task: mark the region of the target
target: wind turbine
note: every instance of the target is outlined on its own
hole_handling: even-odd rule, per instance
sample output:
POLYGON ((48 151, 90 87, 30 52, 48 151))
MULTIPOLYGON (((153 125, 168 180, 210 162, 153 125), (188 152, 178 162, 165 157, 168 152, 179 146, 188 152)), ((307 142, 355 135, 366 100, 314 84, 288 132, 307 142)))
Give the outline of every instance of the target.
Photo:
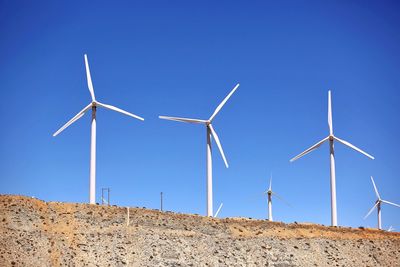
POLYGON ((225 164, 226 168, 228 168, 228 164, 225 156, 218 136, 212 125, 212 121, 227 101, 240 85, 238 83, 232 90, 218 106, 214 112, 208 120, 195 119, 187 118, 175 117, 163 116, 159 116, 160 119, 170 120, 174 121, 190 123, 199 124, 203 124, 206 126, 207 146, 207 164, 206 168, 207 172, 207 216, 213 217, 213 205, 212 182, 212 165, 211 136, 213 137, 218 147, 225 164))
POLYGON ((377 208, 378 220, 378 229, 382 229, 381 220, 381 204, 384 203, 392 205, 398 207, 400 207, 400 205, 394 203, 381 199, 380 195, 375 184, 373 177, 371 175, 371 180, 374 188, 377 199, 374 206, 373 206, 364 218, 365 219, 370 215, 375 208, 377 208))
POLYGON ((96 100, 95 96, 87 57, 85 53, 84 57, 86 70, 87 80, 88 87, 91 95, 92 101, 63 126, 53 134, 54 138, 56 136, 72 124, 83 116, 86 112, 90 110, 92 111, 91 130, 90 162, 89 197, 90 204, 95 204, 95 193, 96 171, 96 111, 97 107, 100 107, 112 110, 132 117, 143 121, 144 119, 138 116, 123 110, 114 106, 102 103, 96 100))
POLYGON ((279 199, 286 204, 289 205, 285 200, 274 192, 272 190, 272 174, 271 176, 268 190, 265 191, 264 194, 267 194, 268 198, 268 219, 269 221, 273 221, 272 210, 272 195, 273 195, 279 199))
POLYGON ((334 136, 333 131, 332 113, 331 104, 331 92, 329 89, 328 94, 328 117, 329 135, 314 145, 298 155, 290 160, 290 163, 298 159, 316 149, 321 146, 324 142, 329 141, 330 149, 330 175, 331 181, 330 179, 331 187, 331 226, 337 226, 337 218, 336 195, 336 185, 335 168, 334 145, 334 141, 337 141, 359 152, 372 159, 374 159, 374 157, 365 152, 346 141, 334 136))

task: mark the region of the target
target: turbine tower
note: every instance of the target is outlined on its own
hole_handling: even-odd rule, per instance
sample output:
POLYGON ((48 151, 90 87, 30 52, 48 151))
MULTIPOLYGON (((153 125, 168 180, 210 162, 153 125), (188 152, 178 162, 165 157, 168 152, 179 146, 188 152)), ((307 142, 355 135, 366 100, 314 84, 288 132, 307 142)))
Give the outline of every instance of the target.
POLYGON ((272 195, 273 195, 279 199, 287 205, 290 206, 285 200, 274 192, 272 190, 272 176, 271 174, 269 186, 268 190, 265 191, 264 194, 267 194, 268 198, 268 219, 269 221, 273 221, 272 208, 272 195))
POLYGON ((100 107, 112 110, 132 117, 143 121, 144 119, 138 116, 123 110, 114 106, 102 103, 96 100, 94 91, 87 57, 85 53, 84 57, 86 70, 87 80, 88 87, 91 95, 92 101, 69 121, 53 134, 54 138, 56 136, 64 130, 69 126, 82 117, 86 112, 90 110, 92 111, 91 128, 91 135, 90 158, 90 168, 89 191, 89 204, 95 204, 95 199, 96 167, 96 111, 97 107, 100 107))
POLYGON ((365 219, 370 215, 375 208, 377 208, 378 222, 378 229, 382 230, 381 217, 381 204, 384 203, 396 206, 396 207, 400 207, 400 205, 394 203, 381 199, 380 195, 375 184, 373 177, 371 175, 371 179, 377 199, 374 206, 373 206, 364 218, 365 219))
POLYGON ((331 92, 329 89, 328 94, 328 117, 329 135, 314 145, 298 155, 290 160, 290 163, 298 159, 316 149, 321 146, 324 142, 329 141, 330 149, 330 175, 331 181, 330 179, 331 187, 331 226, 337 226, 337 218, 336 195, 336 187, 335 166, 334 145, 334 141, 337 141, 359 152, 372 159, 374 159, 374 157, 356 147, 350 143, 335 136, 333 133, 332 111, 331 106, 331 92))
POLYGON ((225 164, 226 168, 228 168, 228 164, 225 156, 218 136, 212 125, 212 122, 215 117, 222 108, 227 101, 240 85, 238 83, 232 90, 218 106, 214 112, 208 120, 195 119, 187 118, 175 117, 163 116, 159 116, 160 119, 170 120, 174 121, 190 123, 198 124, 202 124, 206 126, 206 132, 207 144, 206 148, 207 150, 207 164, 206 168, 207 178, 207 216, 213 217, 213 205, 212 182, 212 161, 211 138, 213 137, 217 145, 225 164))

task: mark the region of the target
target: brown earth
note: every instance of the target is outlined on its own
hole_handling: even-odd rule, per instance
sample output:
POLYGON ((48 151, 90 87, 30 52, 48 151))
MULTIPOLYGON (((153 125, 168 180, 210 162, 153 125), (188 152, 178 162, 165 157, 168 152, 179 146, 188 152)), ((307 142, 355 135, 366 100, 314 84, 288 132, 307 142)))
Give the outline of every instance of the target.
POLYGON ((400 266, 400 233, 396 233, 369 229, 358 229, 338 227, 328 227, 312 224, 288 224, 241 218, 232 218, 222 219, 136 208, 129 208, 129 224, 128 226, 127 208, 82 204, 46 202, 32 198, 19 196, 0 195, 0 266, 277 266, 281 267, 290 266, 400 266))

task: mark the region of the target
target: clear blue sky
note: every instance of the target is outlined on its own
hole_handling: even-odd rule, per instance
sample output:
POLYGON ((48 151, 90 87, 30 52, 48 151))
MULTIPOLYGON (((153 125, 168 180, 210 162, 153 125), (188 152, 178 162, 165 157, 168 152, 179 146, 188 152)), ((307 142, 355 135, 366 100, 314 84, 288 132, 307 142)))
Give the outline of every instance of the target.
MULTIPOLYGON (((261 195, 268 185, 270 172, 274 175, 273 189, 293 205, 292 209, 275 200, 273 208, 275 220, 287 222, 312 222, 330 225, 329 151, 327 145, 291 164, 288 160, 327 135, 327 90, 332 89, 334 126, 337 136, 350 142, 376 157, 373 161, 340 144, 336 145, 338 212, 339 226, 376 226, 376 212, 364 221, 363 217, 374 203, 375 197, 369 176, 373 175, 382 196, 389 201, 400 203, 400 157, 398 139, 400 135, 399 117, 400 111, 400 5, 395 1, 282 1, 277 4, 264 1, 208 1, 144 1, 116 1, 112 2, 100 1, 4 1, 0 2, 0 156, 0 193, 34 196, 47 201, 88 202, 90 119, 88 114, 54 139, 51 134, 91 101, 86 82, 83 54, 88 53, 96 96, 99 101, 114 105, 144 117, 144 122, 106 110, 98 110, 97 177, 97 199, 100 203, 101 187, 111 187, 111 204, 159 208, 159 192, 164 191, 166 209, 178 212, 205 214, 206 205, 205 184, 206 134, 203 126, 159 120, 158 115, 184 116, 206 119, 238 81, 241 85, 216 118, 214 122, 231 168, 226 169, 214 145, 214 210, 223 202, 221 217, 243 216, 262 219, 267 216, 266 198, 261 195)), ((384 205, 383 210, 383 226, 400 229, 400 209, 384 205)))

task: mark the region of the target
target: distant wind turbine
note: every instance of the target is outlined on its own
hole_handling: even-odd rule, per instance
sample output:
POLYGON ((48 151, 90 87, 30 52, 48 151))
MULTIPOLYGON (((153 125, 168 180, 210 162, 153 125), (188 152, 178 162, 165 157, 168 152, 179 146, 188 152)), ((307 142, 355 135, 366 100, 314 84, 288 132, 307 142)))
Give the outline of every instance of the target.
POLYGON ((289 205, 285 200, 274 192, 272 190, 272 176, 271 174, 269 186, 268 190, 265 191, 264 194, 267 194, 268 198, 268 219, 269 221, 273 221, 272 208, 272 195, 273 195, 279 199, 286 204, 289 205))
POLYGON ((365 152, 346 141, 334 136, 333 131, 332 115, 331 102, 331 92, 329 89, 328 94, 328 117, 329 135, 314 145, 298 155, 290 160, 290 163, 298 159, 316 149, 324 143, 324 142, 329 141, 330 149, 330 166, 331 188, 331 226, 337 226, 337 219, 336 196, 336 185, 335 168, 334 145, 334 141, 337 141, 359 152, 372 159, 374 159, 374 157, 365 152))
POLYGON ((371 175, 371 179, 377 199, 374 206, 373 206, 364 218, 365 219, 370 215, 375 208, 377 208, 378 222, 378 229, 382 229, 381 218, 381 204, 384 203, 392 205, 398 207, 400 207, 400 205, 394 203, 381 199, 380 195, 375 184, 373 177, 371 175))
POLYGON ((87 81, 88 87, 91 95, 92 101, 69 121, 53 134, 53 136, 56 136, 72 124, 83 116, 87 111, 92 110, 91 131, 90 168, 90 173, 89 200, 90 204, 95 204, 95 196, 96 168, 96 108, 100 107, 112 110, 132 117, 143 121, 144 119, 138 116, 111 105, 101 103, 96 100, 95 96, 87 57, 85 53, 84 57, 86 69, 87 81))
POLYGON ((215 117, 222 108, 227 101, 240 85, 238 83, 232 90, 218 106, 214 112, 208 120, 195 119, 187 118, 175 117, 163 116, 159 116, 160 119, 170 120, 174 121, 190 123, 199 124, 203 124, 206 126, 207 140, 207 216, 213 217, 213 204, 212 183, 212 165, 211 136, 213 137, 218 147, 225 164, 226 168, 228 168, 228 164, 225 156, 218 136, 212 125, 212 122, 215 117))

